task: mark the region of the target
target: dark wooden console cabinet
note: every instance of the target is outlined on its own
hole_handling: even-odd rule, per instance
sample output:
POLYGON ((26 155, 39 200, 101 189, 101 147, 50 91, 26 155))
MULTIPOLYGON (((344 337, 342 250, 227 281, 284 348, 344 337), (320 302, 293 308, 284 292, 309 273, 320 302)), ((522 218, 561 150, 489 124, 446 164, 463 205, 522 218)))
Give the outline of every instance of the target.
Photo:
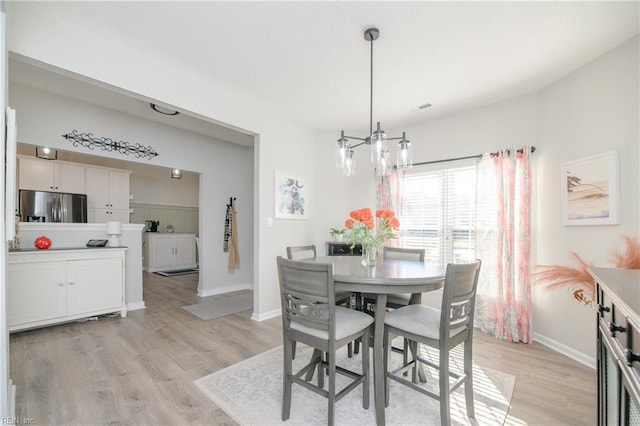
POLYGON ((341 242, 326 242, 327 256, 360 256, 362 253, 362 247, 360 243, 356 243, 352 250, 351 243, 341 242))
POLYGON ((594 267, 589 269, 597 284, 598 319, 597 326, 598 425, 640 425, 640 270, 635 270, 594 267))

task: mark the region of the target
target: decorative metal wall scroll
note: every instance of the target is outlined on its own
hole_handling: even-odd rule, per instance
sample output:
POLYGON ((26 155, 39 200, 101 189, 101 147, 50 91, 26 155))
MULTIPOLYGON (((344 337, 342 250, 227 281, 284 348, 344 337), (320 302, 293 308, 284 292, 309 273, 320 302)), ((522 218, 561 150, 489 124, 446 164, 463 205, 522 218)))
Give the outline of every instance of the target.
POLYGON ((115 141, 109 138, 104 137, 98 138, 94 137, 92 133, 80 133, 76 130, 71 131, 73 132, 61 136, 70 141, 71 141, 74 147, 81 146, 92 150, 97 147, 104 151, 110 152, 114 151, 124 155, 133 155, 137 158, 145 158, 152 159, 158 155, 160 155, 149 146, 145 146, 138 143, 133 144, 125 141, 115 141))

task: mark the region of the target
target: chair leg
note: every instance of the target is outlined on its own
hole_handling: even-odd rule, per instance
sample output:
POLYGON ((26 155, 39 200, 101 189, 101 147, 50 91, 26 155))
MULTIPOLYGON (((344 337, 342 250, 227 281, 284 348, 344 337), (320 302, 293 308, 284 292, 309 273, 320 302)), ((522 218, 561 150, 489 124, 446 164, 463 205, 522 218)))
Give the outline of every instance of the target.
POLYGON ((390 337, 388 331, 385 326, 385 330, 383 336, 383 347, 385 348, 383 360, 384 383, 385 387, 385 407, 389 407, 389 391, 390 381, 388 375, 388 366, 392 352, 390 343, 392 339, 390 337))
POLYGON ((348 358, 352 358, 353 356, 353 342, 349 342, 347 346, 348 358))
MULTIPOLYGON (((408 363, 409 342, 408 338, 403 338, 403 365, 407 365, 408 363)), ((409 375, 407 371, 406 371, 402 374, 405 376, 409 375)))
POLYGON ((283 391, 282 410, 281 417, 284 422, 290 418, 291 403, 292 381, 291 382, 292 368, 292 349, 294 346, 295 341, 289 340, 285 336, 285 341, 283 346, 284 350, 283 359, 283 391))
POLYGON ((331 351, 333 352, 327 354, 328 358, 329 383, 328 396, 328 425, 332 426, 335 422, 335 410, 336 382, 336 370, 335 355, 335 351, 331 351))
POLYGON ((468 417, 475 418, 474 400, 473 383, 472 350, 472 339, 470 335, 469 338, 465 341, 464 346, 464 371, 466 378, 464 385, 465 391, 465 399, 468 417))
POLYGON ((439 358, 439 392, 440 408, 441 426, 449 426, 451 422, 450 415, 450 399, 449 376, 449 355, 448 350, 445 350, 441 341, 440 343, 439 358))
POLYGON ((354 353, 357 354, 359 353, 361 339, 359 338, 353 342, 354 344, 354 353))
MULTIPOLYGON (((369 351, 367 350, 363 350, 361 355, 362 359, 362 373, 366 379, 363 382, 363 409, 369 409, 370 393, 370 377, 369 370, 370 372, 369 351)), ((364 347, 369 348, 369 329, 363 334, 363 343, 364 347)))
POLYGON ((292 349, 292 359, 295 359, 296 351, 296 343, 298 343, 294 340, 291 341, 292 349))
POLYGON ((322 360, 323 362, 325 356, 323 352, 318 351, 318 358, 316 358, 316 362, 317 362, 316 366, 317 374, 318 387, 320 388, 324 388, 324 376, 326 372, 322 365, 322 360))

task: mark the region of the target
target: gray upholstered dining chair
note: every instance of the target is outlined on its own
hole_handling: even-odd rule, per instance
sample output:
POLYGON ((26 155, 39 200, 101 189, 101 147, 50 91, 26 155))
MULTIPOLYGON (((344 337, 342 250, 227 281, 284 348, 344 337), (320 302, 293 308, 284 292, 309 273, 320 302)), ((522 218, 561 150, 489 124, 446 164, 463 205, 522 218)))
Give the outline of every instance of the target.
POLYGON ((335 416, 335 403, 350 391, 362 384, 363 398, 363 409, 369 409, 369 360, 368 351, 363 351, 361 373, 351 371, 336 365, 336 350, 360 337, 365 345, 369 344, 370 327, 374 320, 371 316, 359 311, 336 306, 333 273, 333 265, 329 263, 314 263, 284 259, 279 256, 277 262, 282 308, 284 364, 283 380, 282 421, 290 419, 292 386, 295 383, 328 398, 328 424, 334 424, 335 416), (316 349, 310 362, 295 373, 292 364, 293 357, 292 342, 300 342, 316 349), (336 374, 341 374, 353 380, 341 390, 336 391, 336 374), (317 386, 301 377, 309 371, 317 368, 317 386), (324 372, 326 368, 328 376, 328 388, 324 390, 324 372), (326 352, 326 361, 322 358, 326 352))
MULTIPOLYGON (((425 257, 425 253, 424 249, 401 248, 389 247, 383 247, 383 259, 394 259, 424 262, 425 257)), ((395 309, 409 305, 411 296, 411 294, 397 293, 388 294, 386 307, 395 309)), ((362 295, 363 305, 366 311, 372 314, 374 312, 369 308, 375 305, 377 295, 366 293, 362 295)), ((397 352, 406 354, 407 345, 405 341, 404 349, 398 349, 394 348, 397 352)), ((355 344, 355 352, 358 353, 359 349, 359 345, 357 341, 355 344)))
MULTIPOLYGON (((286 246, 287 259, 292 260, 299 260, 307 258, 316 258, 316 245, 307 245, 303 246, 286 246)), ((352 292, 338 292, 336 295, 336 304, 340 305, 344 305, 349 308, 351 304, 352 292)), ((352 358, 353 351, 353 347, 351 343, 348 344, 348 356, 352 358)), ((295 340, 293 343, 293 356, 295 359, 295 340)))
POLYGON ((450 425, 450 394, 464 383, 467 414, 471 419, 475 416, 473 394, 472 350, 473 325, 477 285, 481 262, 478 260, 472 263, 447 265, 442 302, 440 310, 420 304, 409 305, 390 312, 385 317, 384 344, 386 348, 384 361, 386 386, 386 406, 389 401, 389 379, 394 380, 440 401, 441 425, 450 425), (389 372, 390 342, 394 336, 401 336, 409 340, 412 347, 413 360, 389 372), (439 370, 439 392, 437 393, 418 385, 416 379, 416 369, 419 362, 439 370), (463 373, 459 374, 450 370, 450 350, 463 343, 463 373), (438 363, 433 362, 419 355, 419 343, 438 349, 438 363), (401 374, 412 369, 412 380, 405 379, 401 374), (451 385, 450 376, 455 379, 451 385))
MULTIPOLYGON (((413 261, 424 262, 425 257, 425 253, 424 249, 401 248, 389 247, 383 247, 383 259, 390 259, 409 260, 413 261)), ((397 293, 387 295, 387 307, 394 308, 394 309, 408 305, 410 301, 411 294, 397 293)), ((370 304, 375 304, 376 295, 363 294, 366 307, 370 304)))
POLYGON ((291 260, 297 260, 307 258, 316 258, 316 245, 306 245, 304 246, 290 246, 286 247, 287 258, 291 260))

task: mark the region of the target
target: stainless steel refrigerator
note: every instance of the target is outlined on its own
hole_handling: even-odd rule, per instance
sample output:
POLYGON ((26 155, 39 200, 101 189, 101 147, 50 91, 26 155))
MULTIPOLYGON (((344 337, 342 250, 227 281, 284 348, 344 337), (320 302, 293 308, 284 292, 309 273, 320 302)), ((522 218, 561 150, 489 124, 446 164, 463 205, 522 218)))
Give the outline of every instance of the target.
POLYGON ((19 190, 19 204, 21 221, 26 222, 51 222, 74 223, 87 223, 87 198, 85 194, 75 194, 51 192, 28 190, 19 190))

